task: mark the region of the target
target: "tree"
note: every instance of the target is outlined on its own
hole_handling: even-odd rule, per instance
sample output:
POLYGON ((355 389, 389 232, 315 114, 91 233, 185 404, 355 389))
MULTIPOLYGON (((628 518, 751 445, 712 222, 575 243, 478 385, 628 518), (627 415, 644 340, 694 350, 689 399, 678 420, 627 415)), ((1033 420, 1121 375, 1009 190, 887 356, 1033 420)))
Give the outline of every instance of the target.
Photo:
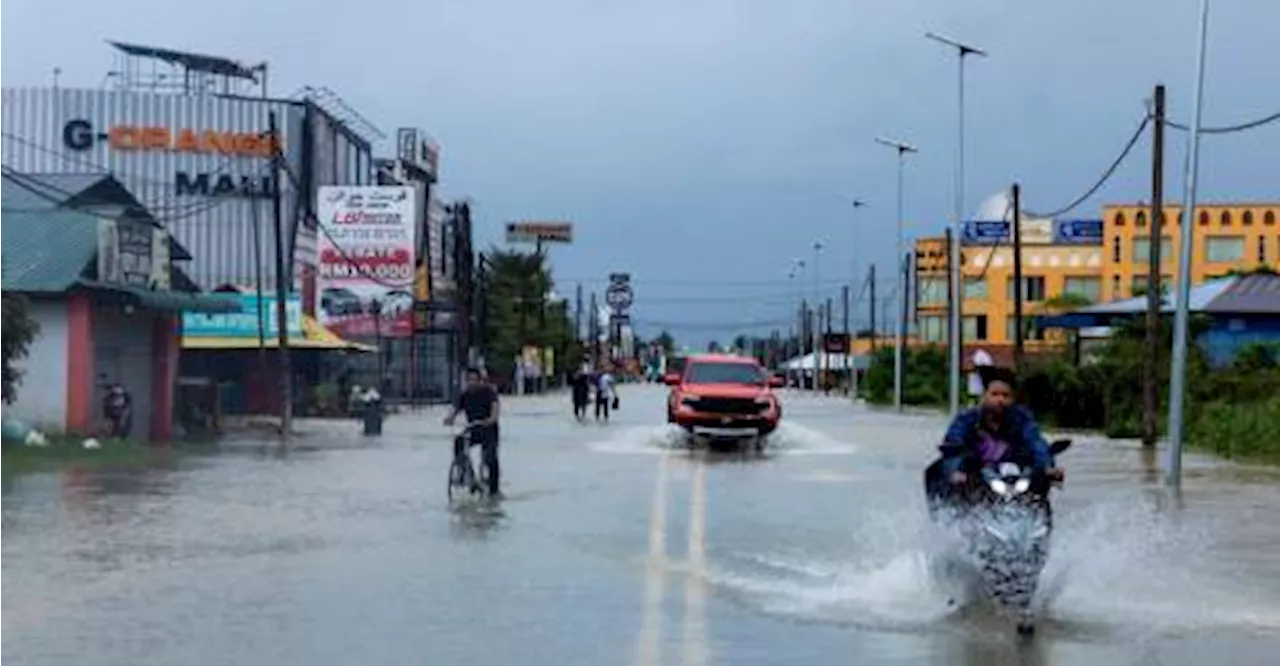
POLYGON ((551 303, 547 298, 554 284, 543 255, 493 249, 487 255, 489 269, 485 275, 484 329, 481 333, 483 342, 482 347, 489 369, 499 377, 511 377, 514 369, 514 360, 527 345, 555 351, 556 370, 569 367, 580 360, 566 301, 551 303))
POLYGON ((14 361, 27 357, 30 343, 39 331, 39 325, 29 317, 29 302, 25 296, 18 294, 3 293, 2 335, 3 368, 3 402, 10 405, 16 400, 17 394, 16 389, 21 382, 22 372, 13 366, 14 361))
POLYGON ((660 346, 668 355, 675 351, 675 340, 671 334, 668 331, 664 330, 654 339, 654 343, 660 346))

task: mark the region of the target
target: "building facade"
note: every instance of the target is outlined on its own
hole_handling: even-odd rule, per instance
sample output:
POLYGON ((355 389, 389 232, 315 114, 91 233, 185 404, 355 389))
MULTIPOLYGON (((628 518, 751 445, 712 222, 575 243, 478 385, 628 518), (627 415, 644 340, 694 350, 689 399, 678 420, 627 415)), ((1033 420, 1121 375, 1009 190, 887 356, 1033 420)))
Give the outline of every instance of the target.
MULTIPOLYGON (((1196 207, 1196 223, 1193 229, 1192 284, 1235 271, 1246 271, 1261 267, 1280 269, 1280 202, 1242 204, 1203 204, 1196 207)), ((1151 246, 1150 205, 1139 203, 1131 205, 1108 205, 1103 208, 1104 234, 1107 242, 1103 270, 1103 300, 1115 300, 1134 296, 1136 284, 1140 293, 1146 286, 1151 246)), ((1160 263, 1162 283, 1171 286, 1177 274, 1183 222, 1182 205, 1164 206, 1161 227, 1160 263)))
POLYGON ((201 287, 209 290, 225 284, 254 284, 260 279, 268 291, 275 288, 272 145, 268 137, 270 114, 275 114, 284 168, 279 182, 286 249, 294 288, 313 295, 316 244, 315 201, 319 186, 335 184, 370 184, 373 172, 370 142, 314 102, 205 93, 156 92, 119 89, 23 88, 3 90, 0 117, 4 135, 2 154, 4 166, 26 173, 109 173, 119 180, 193 255, 188 275, 201 287))
MULTIPOLYGON (((1059 342, 1060 331, 1043 332, 1030 325, 1031 317, 1134 296, 1145 291, 1150 248, 1149 205, 1104 205, 1102 220, 1022 220, 1022 255, 1024 336, 1029 348, 1059 342)), ((961 247, 964 284, 962 336, 967 348, 980 343, 996 347, 1014 344, 1016 338, 1013 253, 1007 222, 968 222, 961 247)), ((1247 271, 1263 266, 1280 270, 1280 203, 1274 204, 1209 204, 1198 206, 1192 269, 1193 285, 1235 271, 1247 271)), ((921 343, 944 344, 947 339, 947 238, 923 238, 915 242, 916 307, 914 323, 921 343)), ((1181 228, 1181 206, 1166 206, 1161 249, 1162 281, 1171 287, 1176 274, 1181 228)))

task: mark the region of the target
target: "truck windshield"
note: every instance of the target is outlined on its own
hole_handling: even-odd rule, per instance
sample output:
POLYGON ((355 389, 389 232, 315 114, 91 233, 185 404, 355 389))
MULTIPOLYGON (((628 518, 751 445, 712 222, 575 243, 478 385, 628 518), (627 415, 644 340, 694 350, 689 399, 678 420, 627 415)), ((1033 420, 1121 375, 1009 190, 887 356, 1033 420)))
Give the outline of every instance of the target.
POLYGON ((732 384, 763 385, 765 381, 764 374, 757 366, 741 363, 728 363, 694 362, 689 365, 686 382, 696 384, 732 384))

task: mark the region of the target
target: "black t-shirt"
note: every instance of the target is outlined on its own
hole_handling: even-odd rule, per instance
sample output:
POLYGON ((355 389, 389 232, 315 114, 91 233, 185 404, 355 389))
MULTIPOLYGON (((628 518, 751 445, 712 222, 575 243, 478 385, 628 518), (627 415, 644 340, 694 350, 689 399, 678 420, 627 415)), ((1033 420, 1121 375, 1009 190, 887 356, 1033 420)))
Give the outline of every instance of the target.
MULTIPOLYGON (((468 422, 472 423, 487 419, 491 416, 492 412, 498 401, 498 394, 492 386, 483 385, 465 390, 459 395, 456 405, 458 409, 465 413, 468 422)), ((497 425, 491 427, 496 430, 497 425)))

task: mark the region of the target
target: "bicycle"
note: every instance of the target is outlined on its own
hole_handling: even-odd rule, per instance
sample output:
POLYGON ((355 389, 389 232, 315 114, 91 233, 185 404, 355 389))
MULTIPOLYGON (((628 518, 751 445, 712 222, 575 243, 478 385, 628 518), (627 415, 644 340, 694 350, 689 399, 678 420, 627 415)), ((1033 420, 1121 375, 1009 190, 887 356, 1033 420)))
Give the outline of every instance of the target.
POLYGON ((473 462, 470 452, 470 448, 480 446, 480 442, 472 440, 470 436, 474 426, 468 424, 454 437, 454 448, 455 454, 450 466, 447 491, 449 502, 455 501, 455 494, 463 496, 476 496, 483 501, 489 497, 489 468, 482 458, 478 466, 479 474, 476 473, 477 467, 473 462))

